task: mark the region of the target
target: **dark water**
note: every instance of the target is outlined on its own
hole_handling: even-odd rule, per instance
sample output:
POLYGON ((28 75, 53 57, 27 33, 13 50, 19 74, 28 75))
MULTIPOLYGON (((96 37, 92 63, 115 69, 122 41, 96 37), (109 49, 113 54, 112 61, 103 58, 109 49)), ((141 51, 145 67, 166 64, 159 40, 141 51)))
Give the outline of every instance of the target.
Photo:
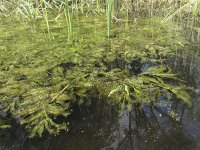
POLYGON ((167 102, 164 97, 159 100, 156 107, 152 108, 143 104, 143 110, 141 113, 136 105, 134 111, 130 112, 126 110, 119 114, 113 108, 109 108, 100 103, 101 107, 97 106, 86 108, 77 108, 77 114, 74 114, 71 119, 72 120, 71 129, 68 133, 63 133, 56 137, 46 135, 40 139, 36 138, 31 140, 27 139, 24 130, 19 128, 20 127, 0 131, 0 150, 47 150, 80 150, 137 150, 200 150, 200 108, 199 110, 200 102, 200 76, 199 78, 200 70, 200 57, 198 49, 196 47, 195 50, 191 50, 190 53, 182 53, 183 58, 177 58, 173 64, 175 72, 182 73, 182 78, 187 79, 188 84, 194 86, 196 91, 193 95, 193 108, 187 108, 182 102, 167 102), (177 111, 176 121, 169 116, 169 115, 172 110, 177 111))
POLYGON ((200 68, 200 50, 198 46, 195 46, 190 49, 180 52, 179 57, 168 65, 173 66, 174 71, 181 74, 181 78, 187 81, 187 84, 194 87, 195 91, 192 96, 193 98, 193 104, 192 108, 188 108, 181 102, 177 102, 166 101, 164 96, 159 100, 154 108, 144 105, 140 109, 138 106, 134 106, 134 110, 131 112, 125 110, 119 114, 115 108, 110 108, 101 103, 95 105, 87 108, 77 108, 77 113, 71 117, 71 128, 68 133, 62 132, 59 136, 53 137, 55 136, 44 135, 42 138, 28 139, 23 127, 18 127, 4 130, 0 130, 0 150, 77 150, 200 150, 200 68), (178 114, 174 116, 174 120, 171 116, 174 111, 178 114))

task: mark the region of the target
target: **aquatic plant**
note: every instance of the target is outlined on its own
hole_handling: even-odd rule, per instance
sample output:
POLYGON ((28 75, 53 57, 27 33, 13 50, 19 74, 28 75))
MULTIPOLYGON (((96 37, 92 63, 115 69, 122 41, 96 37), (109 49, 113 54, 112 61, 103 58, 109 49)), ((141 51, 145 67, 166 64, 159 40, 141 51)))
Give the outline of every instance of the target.
POLYGON ((44 0, 40 1, 38 0, 32 1, 34 0, 17 0, 19 1, 7 0, 8 1, 0 0, 0 16, 13 16, 13 14, 19 17, 28 19, 29 20, 35 19, 43 17, 46 22, 48 31, 49 33, 49 24, 47 14, 48 11, 48 15, 52 14, 57 14, 56 18, 68 14, 67 24, 69 27, 71 20, 69 20, 69 15, 66 11, 66 5, 64 4, 70 5, 71 10, 70 15, 72 14, 74 10, 76 15, 83 14, 87 16, 91 14, 95 14, 97 15, 101 14, 105 12, 107 19, 107 34, 110 34, 111 20, 112 16, 111 15, 113 11, 114 17, 126 20, 127 21, 134 20, 139 18, 148 17, 158 17, 163 18, 163 21, 173 21, 181 26, 186 29, 185 36, 194 41, 199 39, 199 32, 200 34, 199 25, 199 19, 198 21, 199 14, 200 0, 187 0, 177 1, 173 0, 169 1, 165 0, 143 1, 121 0, 122 1, 115 0, 117 1, 109 0, 104 1, 96 0, 86 0, 88 1, 80 0, 71 0, 66 3, 66 0, 54 0, 50 1, 44 0))
POLYGON ((106 6, 106 11, 107 25, 107 34, 108 38, 110 38, 111 26, 112 17, 113 5, 113 0, 108 0, 106 6))
POLYGON ((48 17, 47 4, 45 0, 43 0, 41 3, 41 5, 45 6, 43 7, 42 8, 42 13, 44 17, 46 23, 48 35, 49 37, 49 39, 51 39, 50 32, 49 20, 48 17))
POLYGON ((68 32, 68 39, 72 36, 73 32, 72 34, 72 13, 70 13, 69 1, 67 0, 66 0, 64 6, 64 10, 65 18, 67 26, 68 32))
POLYGON ((7 121, 0 119, 0 129, 10 128, 11 127, 7 122, 7 121))
MULTIPOLYGON (((6 119, 12 118, 18 123, 25 126, 30 137, 41 136, 46 130, 51 134, 57 134, 63 129, 68 129, 68 125, 69 121, 62 121, 58 118, 66 117, 72 113, 75 105, 79 105, 90 104, 92 99, 96 99, 100 100, 105 99, 108 105, 117 105, 121 110, 127 107, 131 110, 132 104, 145 103, 152 105, 163 93, 168 93, 172 96, 182 100, 191 107, 191 99, 184 84, 171 72, 170 68, 163 66, 166 58, 173 57, 177 49, 181 49, 186 42, 177 29, 175 25, 171 26, 167 23, 161 22, 161 20, 156 18, 140 20, 138 22, 130 24, 128 28, 123 28, 121 33, 117 28, 113 28, 113 35, 109 41, 105 37, 106 30, 105 23, 95 24, 93 19, 88 22, 80 19, 82 30, 74 30, 75 34, 72 41, 67 43, 65 42, 65 28, 60 26, 51 30, 51 33, 55 38, 50 41, 45 39, 41 33, 41 27, 36 28, 37 34, 29 33, 22 26, 12 26, 13 31, 1 29, 1 41, 0 54, 1 58, 0 63, 0 108, 1 116, 6 119), (149 65, 148 69, 142 71, 143 65, 149 65), (174 85, 171 81, 176 81, 174 85)), ((41 26, 45 26, 45 22, 41 22, 41 26)), ((52 27, 55 26, 52 22, 52 27)))

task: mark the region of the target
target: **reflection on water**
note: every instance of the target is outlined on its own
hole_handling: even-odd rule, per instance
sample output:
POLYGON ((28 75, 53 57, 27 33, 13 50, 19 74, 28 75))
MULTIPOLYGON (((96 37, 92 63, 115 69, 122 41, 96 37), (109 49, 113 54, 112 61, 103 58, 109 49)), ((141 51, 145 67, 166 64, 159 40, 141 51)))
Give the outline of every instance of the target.
POLYGON ((51 137, 45 136, 41 139, 28 140, 23 130, 18 128, 14 129, 9 129, 9 131, 2 131, 0 141, 1 146, 0 149, 5 150, 28 150, 26 149, 35 150, 66 150, 64 149, 73 150, 118 150, 164 150, 175 150, 179 149, 184 150, 195 150, 200 148, 198 141, 200 137, 200 125, 198 121, 197 115, 190 110, 185 109, 183 104, 176 105, 177 109, 182 117, 180 122, 173 120, 168 114, 158 107, 152 108, 143 104, 142 109, 137 106, 134 107, 134 111, 130 112, 124 110, 118 118, 114 110, 109 110, 103 113, 103 110, 87 109, 81 110, 81 115, 78 113, 73 116, 72 124, 72 128, 69 133, 63 133, 56 137, 51 137))

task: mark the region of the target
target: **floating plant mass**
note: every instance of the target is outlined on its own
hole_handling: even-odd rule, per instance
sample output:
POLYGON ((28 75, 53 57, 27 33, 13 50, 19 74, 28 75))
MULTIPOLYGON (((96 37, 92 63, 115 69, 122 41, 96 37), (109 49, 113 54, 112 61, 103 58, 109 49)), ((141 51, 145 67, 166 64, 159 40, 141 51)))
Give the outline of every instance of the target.
POLYGON ((51 134, 59 134, 60 131, 68 128, 70 122, 61 122, 57 117, 61 116, 68 117, 73 111, 74 105, 86 105, 90 104, 92 99, 100 100, 105 99, 108 105, 117 105, 120 111, 128 107, 131 112, 133 104, 140 104, 145 103, 151 105, 161 96, 166 93, 183 101, 190 106, 192 105, 190 96, 188 92, 189 89, 184 86, 184 82, 179 79, 176 74, 173 74, 170 68, 164 65, 167 58, 173 58, 177 49, 181 49, 186 42, 183 38, 175 25, 164 23, 160 20, 156 18, 148 19, 140 19, 136 22, 129 22, 128 26, 122 23, 120 28, 114 24, 112 30, 109 34, 110 38, 107 38, 106 33, 105 22, 101 22, 101 15, 100 18, 86 18, 82 17, 78 20, 81 24, 73 24, 73 38, 66 41, 65 35, 65 27, 53 24, 48 30, 54 38, 50 41, 40 32, 41 28, 45 23, 42 20, 39 25, 34 27, 35 33, 26 31, 27 25, 20 27, 13 27, 13 32, 1 30, 0 53, 1 58, 0 63, 0 113, 1 117, 4 121, 0 121, 0 128, 9 127, 5 121, 11 118, 26 128, 29 133, 29 137, 42 136, 43 132, 47 131, 51 134), (142 69, 147 63, 149 67, 143 70, 142 69), (98 20, 99 24, 94 24, 95 20, 98 20), (9 38, 12 42, 8 41, 9 38))

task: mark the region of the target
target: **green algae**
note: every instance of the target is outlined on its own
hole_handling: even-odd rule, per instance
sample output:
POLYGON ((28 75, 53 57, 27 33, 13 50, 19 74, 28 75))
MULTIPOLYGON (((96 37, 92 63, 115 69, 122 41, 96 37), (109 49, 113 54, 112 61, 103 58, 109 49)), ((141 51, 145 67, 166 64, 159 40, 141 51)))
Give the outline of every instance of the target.
POLYGON ((144 103, 153 104, 162 94, 167 93, 182 100, 191 107, 191 99, 186 88, 183 84, 169 68, 162 66, 167 58, 175 56, 176 50, 181 49, 186 42, 181 36, 178 28, 162 22, 158 19, 142 19, 135 22, 130 22, 128 27, 123 23, 114 25, 109 40, 106 36, 106 24, 100 15, 99 18, 91 16, 92 17, 81 17, 73 25, 73 35, 69 40, 64 22, 61 18, 59 26, 55 21, 50 21, 50 34, 45 27, 45 22, 41 21, 32 24, 15 22, 10 23, 6 21, 1 23, 0 36, 0 65, 0 105, 0 111, 4 113, 4 117, 11 117, 16 120, 28 130, 30 137, 41 136, 45 130, 52 134, 57 134, 63 129, 68 129, 68 122, 55 123, 60 121, 56 119, 59 115, 66 117, 71 114, 74 105, 90 104, 92 99, 106 99, 108 104, 118 105, 120 110, 127 107, 131 110, 133 103, 144 103), (147 63, 152 65, 146 72, 141 72, 141 67, 147 63), (176 81, 174 86, 169 80, 176 81))

